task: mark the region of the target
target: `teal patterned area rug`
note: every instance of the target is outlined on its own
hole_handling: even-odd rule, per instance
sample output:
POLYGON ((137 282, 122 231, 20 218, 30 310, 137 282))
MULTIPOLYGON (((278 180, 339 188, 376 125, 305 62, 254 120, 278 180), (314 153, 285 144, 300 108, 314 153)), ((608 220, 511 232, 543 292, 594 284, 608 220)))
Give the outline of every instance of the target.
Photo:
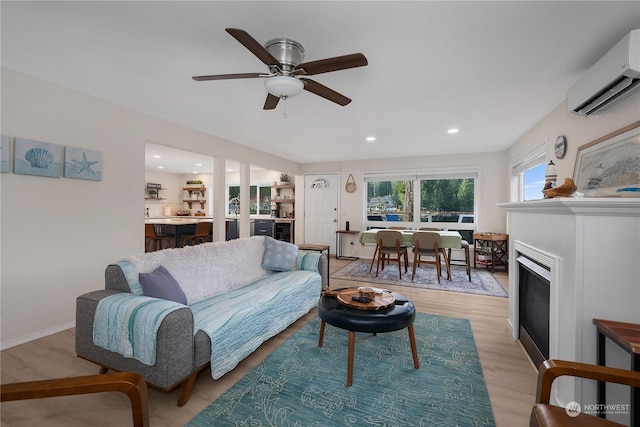
POLYGON ((353 386, 346 387, 348 331, 327 325, 322 349, 317 346, 320 321, 316 316, 242 379, 188 423, 190 427, 230 426, 245 427, 287 426, 291 427, 366 426, 475 426, 496 426, 469 320, 418 313, 414 325, 420 364, 420 369, 414 369, 407 330, 374 335, 361 333, 356 334, 353 386))
POLYGON ((371 283, 375 286, 393 285, 436 290, 448 291, 490 296, 507 297, 508 293, 488 269, 471 269, 471 282, 464 267, 451 266, 451 280, 446 279, 446 271, 443 265, 440 283, 438 284, 435 265, 421 264, 416 269, 415 279, 411 281, 412 269, 411 263, 406 274, 402 269, 402 279, 399 280, 398 268, 397 263, 385 266, 384 270, 380 269, 377 278, 375 262, 370 273, 371 260, 358 260, 349 263, 332 274, 331 278, 371 283))

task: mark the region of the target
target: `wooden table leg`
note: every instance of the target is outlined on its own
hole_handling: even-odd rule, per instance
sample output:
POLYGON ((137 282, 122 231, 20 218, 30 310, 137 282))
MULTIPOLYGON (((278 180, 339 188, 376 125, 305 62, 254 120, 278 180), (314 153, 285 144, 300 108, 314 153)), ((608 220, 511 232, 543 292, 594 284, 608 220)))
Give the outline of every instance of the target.
MULTIPOLYGON (((630 422, 632 427, 640 427, 640 387, 631 387, 630 402, 630 422)), ((636 353, 632 354, 631 366, 631 370, 635 371, 640 372, 640 354, 636 353)))
POLYGON ((323 320, 321 320, 320 330, 319 334, 318 347, 322 347, 323 345, 323 339, 325 328, 325 321, 323 320))
MULTIPOLYGON (((605 354, 606 344, 606 336, 597 328, 597 364, 601 366, 606 366, 606 358, 605 354)), ((598 410, 597 415, 601 418, 606 418, 605 416, 606 412, 599 409, 603 408, 606 401, 606 386, 604 381, 597 381, 597 396, 598 410)))
POLYGON ((347 386, 352 386, 353 376, 354 352, 355 346, 355 331, 349 331, 348 350, 348 361, 347 382, 347 386))
POLYGON ((418 369, 419 367, 419 362, 415 337, 413 324, 412 324, 408 326, 408 331, 410 343, 411 345, 414 368, 418 369))

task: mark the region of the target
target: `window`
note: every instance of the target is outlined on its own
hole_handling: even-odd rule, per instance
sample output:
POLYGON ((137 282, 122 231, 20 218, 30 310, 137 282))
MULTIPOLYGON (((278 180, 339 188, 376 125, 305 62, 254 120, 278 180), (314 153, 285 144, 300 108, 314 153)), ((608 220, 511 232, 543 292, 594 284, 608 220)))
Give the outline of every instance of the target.
POLYGON ((372 181, 367 183, 367 208, 366 206, 367 219, 371 221, 413 221, 413 182, 408 180, 385 181, 372 181))
POLYGON ((545 162, 525 170, 523 173, 523 201, 531 200, 535 200, 543 198, 542 190, 543 190, 545 183, 545 162))
POLYGON ((367 189, 365 225, 369 228, 376 227, 387 227, 395 225, 402 225, 414 228, 429 226, 448 229, 473 230, 475 223, 476 188, 477 170, 435 170, 431 171, 422 171, 411 176, 395 176, 391 174, 365 174, 367 189))
POLYGON ((420 197, 421 203, 420 222, 458 222, 462 223, 473 222, 474 208, 474 179, 424 179, 420 181, 420 197))
MULTIPOLYGON (((249 200, 250 198, 250 214, 266 215, 270 215, 271 195, 271 185, 252 185, 250 188, 249 200)), ((240 186, 231 185, 227 187, 228 191, 228 197, 227 214, 232 215, 236 215, 240 213, 240 186)))
POLYGON ((546 153, 545 151, 546 143, 537 148, 527 156, 523 157, 523 160, 518 161, 512 166, 511 193, 511 201, 522 201, 542 199, 543 197, 542 191, 545 183, 545 175, 546 153))

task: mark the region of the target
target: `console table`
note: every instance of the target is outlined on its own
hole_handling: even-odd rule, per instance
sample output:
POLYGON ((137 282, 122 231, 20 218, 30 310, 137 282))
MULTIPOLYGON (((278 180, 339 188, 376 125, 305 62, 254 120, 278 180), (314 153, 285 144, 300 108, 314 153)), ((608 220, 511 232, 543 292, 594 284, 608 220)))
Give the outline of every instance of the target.
MULTIPOLYGON (((606 362, 605 352, 606 344, 606 338, 608 338, 631 355, 631 370, 636 371, 640 371, 640 324, 627 323, 600 319, 592 319, 597 329, 597 361, 598 365, 605 366, 606 362)), ((631 427, 640 427, 640 388, 631 387, 631 398, 630 405, 631 427)), ((604 382, 598 380, 597 387, 597 401, 599 409, 606 404, 606 386, 604 382)), ((598 415, 605 419, 605 412, 599 412, 598 415)))
POLYGON ((508 271, 508 265, 507 261, 508 257, 508 234, 489 232, 473 233, 474 243, 474 270, 477 263, 491 267, 491 273, 495 272, 496 265, 502 266, 508 271))

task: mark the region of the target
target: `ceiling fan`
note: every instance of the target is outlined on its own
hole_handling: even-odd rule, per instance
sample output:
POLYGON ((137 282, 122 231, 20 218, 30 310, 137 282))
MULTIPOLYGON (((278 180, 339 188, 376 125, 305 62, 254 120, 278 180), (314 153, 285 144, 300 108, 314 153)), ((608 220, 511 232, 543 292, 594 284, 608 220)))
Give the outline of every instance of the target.
POLYGON ((268 110, 275 109, 280 99, 284 99, 300 94, 303 89, 343 106, 350 103, 351 99, 315 81, 302 76, 308 76, 368 65, 366 57, 360 53, 335 57, 303 63, 304 53, 304 47, 298 42, 292 39, 282 38, 270 40, 263 46, 244 30, 227 27, 226 31, 269 67, 269 73, 245 73, 216 75, 194 76, 192 80, 201 81, 252 78, 266 78, 265 84, 268 94, 263 109, 268 110))

